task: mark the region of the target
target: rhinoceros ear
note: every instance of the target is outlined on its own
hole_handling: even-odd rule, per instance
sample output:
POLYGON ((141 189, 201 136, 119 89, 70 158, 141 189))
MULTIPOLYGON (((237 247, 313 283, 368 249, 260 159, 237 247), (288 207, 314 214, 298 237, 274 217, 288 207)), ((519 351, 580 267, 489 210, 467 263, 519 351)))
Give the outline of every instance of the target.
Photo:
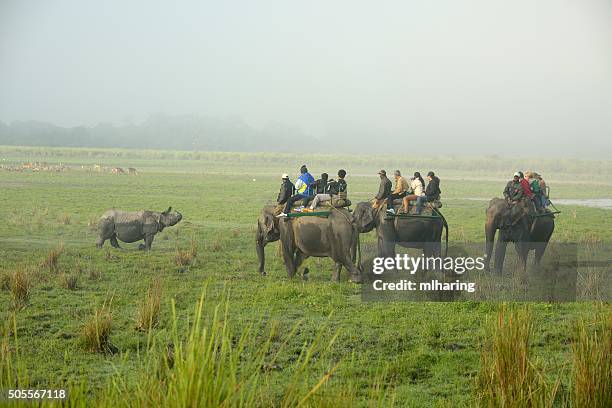
POLYGON ((172 209, 171 205, 166 211, 165 211, 161 213, 165 215, 170 213, 172 209))

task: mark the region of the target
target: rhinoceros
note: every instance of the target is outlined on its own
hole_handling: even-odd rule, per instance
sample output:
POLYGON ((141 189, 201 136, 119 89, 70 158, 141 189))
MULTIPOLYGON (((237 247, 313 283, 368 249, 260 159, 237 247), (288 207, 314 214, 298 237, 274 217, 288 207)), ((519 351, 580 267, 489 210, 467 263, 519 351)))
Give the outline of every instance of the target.
POLYGON ((114 209, 106 211, 99 220, 99 237, 96 247, 101 248, 106 240, 110 240, 112 246, 119 249, 118 239, 127 243, 132 243, 140 240, 144 240, 144 244, 139 244, 139 249, 143 249, 150 250, 155 234, 167 227, 175 225, 182 220, 182 215, 176 210, 173 214, 170 206, 166 211, 162 212, 147 211, 129 212, 114 209))

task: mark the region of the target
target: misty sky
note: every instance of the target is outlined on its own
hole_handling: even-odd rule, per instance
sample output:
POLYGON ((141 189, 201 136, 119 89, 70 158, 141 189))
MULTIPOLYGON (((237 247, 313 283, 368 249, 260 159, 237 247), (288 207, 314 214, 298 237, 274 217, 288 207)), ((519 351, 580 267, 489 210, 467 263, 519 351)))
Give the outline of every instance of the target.
POLYGON ((509 154, 510 139, 520 143, 536 140, 535 150, 555 145, 560 151, 602 157, 612 154, 612 15, 612 0, 324 1, 106 1, 0 0, 0 121, 39 120, 66 126, 136 122, 156 113, 237 117, 256 127, 279 121, 318 137, 390 138, 394 140, 434 140, 436 144, 452 139, 473 150, 509 154), (488 144, 492 138, 505 140, 488 144))

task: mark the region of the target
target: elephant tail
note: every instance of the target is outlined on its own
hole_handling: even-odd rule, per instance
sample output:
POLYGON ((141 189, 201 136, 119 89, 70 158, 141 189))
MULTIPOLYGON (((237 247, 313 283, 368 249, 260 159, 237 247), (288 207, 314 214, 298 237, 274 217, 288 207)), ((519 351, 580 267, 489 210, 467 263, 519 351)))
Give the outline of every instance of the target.
POLYGON ((358 256, 357 261, 357 267, 361 272, 362 266, 362 254, 360 244, 360 235, 356 227, 355 228, 356 240, 356 244, 358 256))
POLYGON ((449 230, 449 227, 447 222, 445 218, 441 212, 436 210, 436 212, 440 217, 442 221, 444 229, 445 229, 445 249, 444 256, 446 259, 448 252, 449 230))

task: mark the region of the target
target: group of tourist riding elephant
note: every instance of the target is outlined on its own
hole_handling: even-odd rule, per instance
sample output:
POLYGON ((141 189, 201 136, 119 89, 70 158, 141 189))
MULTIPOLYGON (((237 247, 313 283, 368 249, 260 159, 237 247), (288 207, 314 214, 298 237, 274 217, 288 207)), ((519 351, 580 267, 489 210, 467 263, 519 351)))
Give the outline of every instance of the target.
MULTIPOLYGON (((276 215, 277 209, 272 205, 264 207, 259 217, 256 236, 256 245, 259 262, 259 272, 265 276, 265 244, 280 240, 283 260, 289 277, 293 277, 304 260, 309 257, 330 257, 335 263, 332 279, 338 282, 342 265, 349 271, 349 279, 354 282, 362 282, 361 260, 356 261, 359 249, 359 234, 376 230, 378 257, 394 257, 396 244, 404 247, 422 249, 424 256, 441 256, 441 242, 444 229, 446 245, 444 257, 448 249, 448 224, 439 209, 433 209, 435 216, 427 217, 389 217, 386 212, 374 207, 371 202, 359 202, 351 212, 345 208, 329 207, 330 212, 327 217, 311 216, 279 219, 276 215)), ((538 216, 528 212, 522 204, 512 204, 503 199, 493 198, 486 211, 485 236, 485 268, 489 271, 496 232, 500 230, 495 251, 494 272, 502 272, 508 242, 514 242, 520 266, 525 269, 529 251, 535 250, 535 263, 540 262, 554 230, 554 216, 547 210, 538 216)), ((308 273, 307 267, 301 275, 305 278, 308 273)))
MULTIPOLYGON (((359 250, 359 234, 366 233, 376 229, 378 240, 378 249, 380 256, 394 256, 396 244, 411 248, 421 248, 426 256, 440 256, 442 231, 446 227, 446 243, 448 247, 448 226, 443 217, 396 218, 390 219, 383 210, 373 208, 370 202, 361 202, 356 205, 355 209, 351 212, 345 208, 330 207, 330 214, 326 217, 310 216, 287 219, 280 219, 275 216, 276 206, 265 206, 260 215, 257 228, 256 245, 259 262, 259 272, 265 276, 265 257, 264 248, 269 242, 281 241, 282 254, 289 278, 293 277, 304 260, 309 257, 330 257, 335 263, 332 279, 338 282, 342 265, 348 270, 350 280, 358 283, 362 281, 362 270, 356 260, 359 250)), ((302 276, 307 276, 308 268, 303 271, 302 276)))

